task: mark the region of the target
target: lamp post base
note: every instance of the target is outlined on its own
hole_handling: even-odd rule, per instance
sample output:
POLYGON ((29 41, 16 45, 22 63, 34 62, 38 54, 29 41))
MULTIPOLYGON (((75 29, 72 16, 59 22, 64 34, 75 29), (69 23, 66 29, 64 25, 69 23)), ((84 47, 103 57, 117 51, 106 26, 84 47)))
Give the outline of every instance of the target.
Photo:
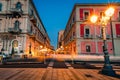
POLYGON ((110 76, 116 76, 116 74, 114 70, 113 70, 111 65, 104 65, 103 69, 100 71, 99 72, 99 73, 110 76))

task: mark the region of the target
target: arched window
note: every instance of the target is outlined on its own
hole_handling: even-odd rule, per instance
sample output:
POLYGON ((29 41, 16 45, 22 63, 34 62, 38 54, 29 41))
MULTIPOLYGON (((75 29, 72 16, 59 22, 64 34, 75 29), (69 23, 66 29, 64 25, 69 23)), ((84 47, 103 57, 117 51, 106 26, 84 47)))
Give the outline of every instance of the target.
POLYGON ((17 2, 16 7, 17 9, 21 9, 22 8, 22 4, 19 2, 17 2))
POLYGON ((0 3, 0 11, 2 11, 2 3, 0 3))

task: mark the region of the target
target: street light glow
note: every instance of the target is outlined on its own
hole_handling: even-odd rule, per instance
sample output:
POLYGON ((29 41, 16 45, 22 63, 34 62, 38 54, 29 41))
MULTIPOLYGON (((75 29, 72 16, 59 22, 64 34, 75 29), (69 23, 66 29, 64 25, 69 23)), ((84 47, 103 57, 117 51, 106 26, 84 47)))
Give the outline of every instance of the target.
POLYGON ((96 23, 98 19, 99 18, 95 15, 93 15, 90 19, 90 20, 92 23, 96 23))
POLYGON ((115 9, 113 7, 109 7, 105 12, 105 15, 111 17, 114 13, 115 9))
POLYGON ((43 48, 42 44, 40 47, 41 48, 43 48))

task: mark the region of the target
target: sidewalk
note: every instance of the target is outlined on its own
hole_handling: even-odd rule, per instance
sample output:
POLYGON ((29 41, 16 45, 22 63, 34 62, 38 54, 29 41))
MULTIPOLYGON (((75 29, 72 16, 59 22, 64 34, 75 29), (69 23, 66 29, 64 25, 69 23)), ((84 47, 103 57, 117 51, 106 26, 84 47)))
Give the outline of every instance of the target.
MULTIPOLYGON (((60 55, 55 55, 54 58, 59 58, 65 60, 73 60, 78 61, 76 60, 81 61, 104 61, 104 55, 62 55, 58 54, 60 55)), ((120 56, 110 56, 110 61, 115 61, 120 62, 120 56)))

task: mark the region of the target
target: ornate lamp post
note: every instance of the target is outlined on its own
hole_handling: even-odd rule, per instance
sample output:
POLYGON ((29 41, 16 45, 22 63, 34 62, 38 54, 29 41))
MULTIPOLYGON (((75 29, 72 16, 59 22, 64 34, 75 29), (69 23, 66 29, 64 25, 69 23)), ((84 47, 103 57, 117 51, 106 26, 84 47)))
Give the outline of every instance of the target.
MULTIPOLYGON (((104 58, 104 65, 101 71, 100 72, 100 73, 111 76, 115 76, 115 72, 112 67, 110 63, 109 54, 108 53, 107 46, 106 33, 106 26, 108 22, 110 19, 110 18, 114 13, 114 8, 111 7, 109 8, 105 11, 105 15, 102 15, 102 19, 101 17, 100 22, 102 26, 102 32, 103 40, 104 48, 103 46, 104 58)), ((96 23, 98 18, 96 15, 95 15, 91 17, 91 21, 92 23, 96 23)))
POLYGON ((114 9, 112 7, 108 9, 105 11, 105 13, 109 18, 110 16, 110 21, 109 19, 110 23, 111 33, 112 42, 113 47, 112 51, 113 49, 113 53, 115 56, 115 51, 114 42, 113 31, 111 18, 114 13, 114 9))

